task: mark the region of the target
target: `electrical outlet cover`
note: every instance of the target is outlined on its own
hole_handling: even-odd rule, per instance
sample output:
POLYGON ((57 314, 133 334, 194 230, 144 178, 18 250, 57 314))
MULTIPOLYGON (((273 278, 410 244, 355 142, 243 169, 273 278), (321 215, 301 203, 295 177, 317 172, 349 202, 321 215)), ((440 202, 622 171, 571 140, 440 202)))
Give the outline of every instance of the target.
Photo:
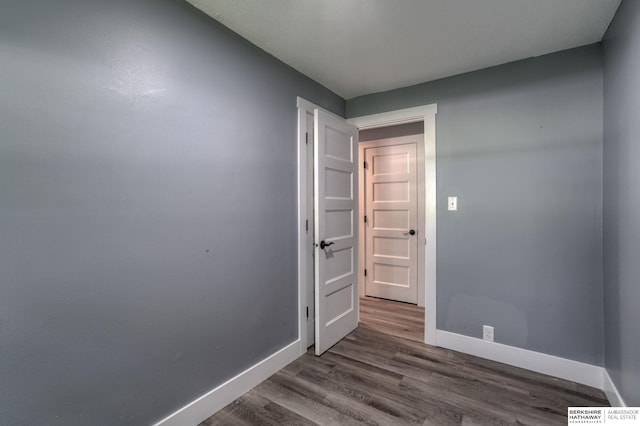
POLYGON ((493 342, 494 340, 494 328, 491 326, 484 325, 483 328, 483 340, 493 342))

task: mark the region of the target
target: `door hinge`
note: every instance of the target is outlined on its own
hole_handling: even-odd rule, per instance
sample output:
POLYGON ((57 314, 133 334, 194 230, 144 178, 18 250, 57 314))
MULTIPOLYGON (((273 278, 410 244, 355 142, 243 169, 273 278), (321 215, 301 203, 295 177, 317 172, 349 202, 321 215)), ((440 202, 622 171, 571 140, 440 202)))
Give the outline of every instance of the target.
POLYGON ((367 274, 367 269, 364 269, 364 275, 366 278, 367 274))
POLYGON ((305 143, 308 144, 308 133, 309 132, 305 133, 305 143))
POLYGON ((367 161, 364 161, 363 165, 364 169, 367 169, 368 168, 368 164, 367 161))
POLYGON ((367 217, 365 214, 364 219, 364 223, 367 223, 367 217))
POLYGON ((309 222, 308 220, 304 221, 306 222, 305 226, 306 232, 308 235, 309 227, 309 222))
POLYGON ((309 318, 309 308, 307 305, 306 310, 306 317, 309 318))

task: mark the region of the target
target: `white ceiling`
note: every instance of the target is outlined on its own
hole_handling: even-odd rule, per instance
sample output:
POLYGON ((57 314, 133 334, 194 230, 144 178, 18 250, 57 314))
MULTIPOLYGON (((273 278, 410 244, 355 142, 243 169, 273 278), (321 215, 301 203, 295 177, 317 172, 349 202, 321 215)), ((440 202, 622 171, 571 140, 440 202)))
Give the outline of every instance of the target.
POLYGON ((347 99, 366 94, 393 89, 596 42, 601 40, 621 0, 187 0, 192 4, 264 50, 347 99))

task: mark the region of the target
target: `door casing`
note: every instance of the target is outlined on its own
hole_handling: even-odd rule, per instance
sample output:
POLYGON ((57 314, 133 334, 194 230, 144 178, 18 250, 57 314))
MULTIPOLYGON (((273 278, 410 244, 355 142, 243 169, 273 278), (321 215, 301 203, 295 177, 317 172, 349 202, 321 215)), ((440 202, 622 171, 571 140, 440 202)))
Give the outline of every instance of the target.
MULTIPOLYGON (((424 225, 425 221, 424 216, 424 140, 417 141, 416 148, 417 188, 418 192, 417 221, 417 272, 417 306, 424 307, 425 301, 424 258, 425 240, 424 225)), ((385 147, 410 143, 415 139, 410 136, 399 137, 368 141, 359 143, 359 157, 361 160, 359 166, 359 201, 361 216, 367 211, 365 192, 366 180, 366 172, 363 166, 366 150, 370 148, 374 148, 385 147)), ((363 272, 366 267, 367 246, 366 245, 366 226, 362 220, 359 222, 360 248, 359 270, 360 294, 361 297, 365 296, 366 282, 363 272)))

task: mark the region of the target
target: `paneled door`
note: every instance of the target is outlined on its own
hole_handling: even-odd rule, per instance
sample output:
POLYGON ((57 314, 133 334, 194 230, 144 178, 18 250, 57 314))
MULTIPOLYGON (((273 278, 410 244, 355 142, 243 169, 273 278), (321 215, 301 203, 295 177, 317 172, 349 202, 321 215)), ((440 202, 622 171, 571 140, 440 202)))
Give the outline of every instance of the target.
POLYGON ((416 152, 417 148, 415 143, 368 148, 365 149, 365 206, 366 211, 365 236, 365 295, 416 304, 418 300, 417 262, 418 256, 418 193, 416 152))
POLYGON ((341 118, 319 109, 314 110, 314 214, 315 248, 315 353, 319 356, 357 327, 358 315, 358 182, 358 130, 341 118))

